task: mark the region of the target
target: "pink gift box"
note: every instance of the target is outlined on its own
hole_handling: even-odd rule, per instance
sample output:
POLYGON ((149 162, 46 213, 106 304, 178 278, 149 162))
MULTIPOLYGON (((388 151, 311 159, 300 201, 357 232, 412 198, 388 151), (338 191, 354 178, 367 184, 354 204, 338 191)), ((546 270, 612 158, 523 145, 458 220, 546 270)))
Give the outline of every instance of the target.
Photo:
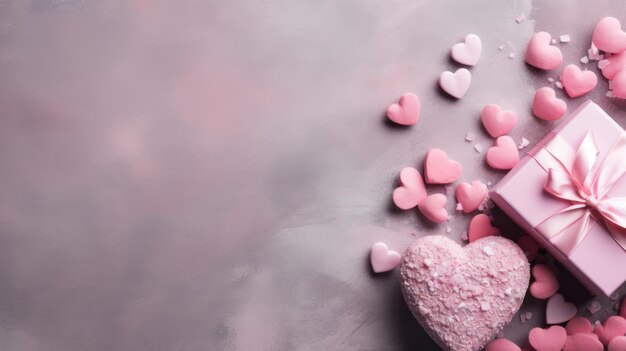
MULTIPOLYGON (((592 218, 593 224, 572 251, 568 251, 558 247, 539 228, 544 222, 570 206, 572 202, 555 197, 544 189, 552 159, 558 159, 566 164, 573 161, 550 152, 550 143, 555 144, 555 139, 563 144, 567 144, 575 152, 588 134, 592 135, 598 150, 598 160, 591 171, 596 173, 606 157, 613 149, 619 139, 626 137, 626 132, 605 112, 593 102, 588 101, 571 114, 552 132, 547 136, 504 177, 490 192, 491 200, 534 238, 579 279, 592 293, 610 295, 626 280, 626 252, 618 243, 609 230, 597 217, 592 218)), ((606 197, 626 197, 626 176, 621 176, 610 188, 606 197)), ((575 235, 564 230, 564 235, 575 235)), ((626 163, 626 153, 622 160, 626 163)))

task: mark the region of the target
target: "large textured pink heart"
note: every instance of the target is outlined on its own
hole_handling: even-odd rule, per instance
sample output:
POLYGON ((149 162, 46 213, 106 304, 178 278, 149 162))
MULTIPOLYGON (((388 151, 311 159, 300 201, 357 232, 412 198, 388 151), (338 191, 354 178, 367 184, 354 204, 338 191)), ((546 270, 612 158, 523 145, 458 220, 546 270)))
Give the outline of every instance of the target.
POLYGON ((474 66, 478 61, 480 57, 482 48, 482 44, 480 39, 477 35, 473 34, 468 34, 465 38, 464 43, 458 43, 453 46, 451 50, 451 57, 457 62, 469 66, 474 66))
POLYGON ((487 237, 463 247, 445 236, 433 235, 417 239, 404 253, 400 268, 400 281, 403 294, 409 308, 417 320, 434 340, 444 349, 450 351, 473 351, 478 350, 491 340, 511 319, 520 307, 527 288, 529 277, 529 265, 523 253, 516 244, 502 237, 487 237))
POLYGON ((392 121, 401 125, 411 125, 416 124, 419 119, 421 108, 421 104, 418 96, 412 93, 405 93, 400 99, 398 103, 391 104, 387 110, 387 117, 392 121))
POLYGON ((525 56, 525 61, 529 64, 537 68, 544 70, 551 70, 556 68, 562 63, 562 54, 559 48, 551 45, 551 35, 546 32, 538 32, 534 34, 529 42, 525 56))
POLYGON ((575 305, 571 303, 565 301, 564 297, 558 293, 550 297, 546 305, 546 324, 557 324, 564 323, 572 319, 577 313, 577 309, 575 305))
POLYGON ((447 184, 456 181, 461 176, 462 170, 462 166, 457 161, 449 159, 447 155, 443 150, 437 149, 430 149, 427 154, 425 160, 425 181, 429 184, 447 184))
POLYGON ((489 134, 495 138, 509 133, 515 126, 517 122, 517 117, 515 113, 511 111, 502 111, 498 105, 493 104, 489 104, 484 106, 480 114, 482 123, 489 134))
POLYGON ((529 289, 532 296, 538 299, 547 299, 554 295, 559 289, 559 284, 555 274, 547 265, 543 264, 536 264, 532 269, 532 274, 535 279, 535 281, 531 284, 529 289))
POLYGON ((441 223, 447 220, 449 217, 447 210, 445 209, 445 205, 447 200, 445 195, 441 194, 434 194, 427 197, 420 202, 418 206, 419 209, 424 216, 433 222, 437 223, 441 223))
POLYGON ((612 339, 617 336, 624 336, 626 333, 626 319, 620 316, 610 316, 602 325, 598 325, 594 330, 594 332, 599 338, 602 343, 607 346, 612 339))
POLYGON ((453 73, 448 71, 443 72, 440 76, 439 82, 440 86, 444 91, 450 95, 459 99, 463 97, 469 89, 471 82, 471 75, 470 71, 462 67, 453 73))
POLYGON ((536 351, 561 351, 566 342, 567 336, 566 330, 560 326, 551 326, 550 328, 544 329, 537 327, 530 330, 528 338, 530 344, 536 351))
POLYGON ((466 213, 470 213, 476 210, 481 204, 485 199, 487 195, 488 189, 486 185, 480 181, 476 180, 471 182, 471 184, 465 182, 458 185, 456 189, 455 194, 457 201, 461 204, 462 210, 466 213))
POLYGON ((513 139, 508 136, 501 136, 497 138, 495 145, 488 150, 486 156, 487 163, 492 167, 501 170, 511 170, 519 161, 519 151, 513 139))
POLYGON ((469 224, 468 235, 469 241, 470 243, 478 240, 484 237, 491 236, 499 236, 500 232, 498 228, 492 226, 490 217, 486 215, 481 213, 473 217, 469 224))
POLYGON ((617 53, 626 50, 626 33, 622 31, 620 22, 616 18, 610 17, 605 17, 598 22, 593 32, 592 39, 593 44, 600 50, 610 53, 617 53))
POLYGON ((604 77, 610 80, 614 78, 626 65, 626 51, 621 52, 605 58, 609 64, 602 68, 601 70, 604 77))
POLYGON ((557 98, 554 90, 549 87, 544 87, 537 90, 534 97, 532 110, 534 115, 539 118, 545 120, 556 120, 560 118, 565 114, 567 107, 565 101, 557 98))
POLYGON ((597 86, 597 75, 592 71, 587 70, 583 71, 577 66, 573 64, 569 64, 564 69, 561 75, 561 80, 565 90, 571 98, 575 98, 587 94, 597 86))
POLYGON ((393 201, 400 209, 407 210, 413 208, 419 204, 427 195, 426 189, 422 178, 419 171, 411 167, 404 167, 400 173, 400 181, 401 185, 393 191, 393 201))

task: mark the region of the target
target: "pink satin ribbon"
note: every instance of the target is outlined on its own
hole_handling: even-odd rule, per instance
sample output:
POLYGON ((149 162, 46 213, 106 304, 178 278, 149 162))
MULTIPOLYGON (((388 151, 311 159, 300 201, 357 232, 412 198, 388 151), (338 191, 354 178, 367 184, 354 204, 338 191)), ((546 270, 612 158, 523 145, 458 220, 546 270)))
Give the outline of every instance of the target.
POLYGON ((626 137, 624 133, 613 146, 601 164, 594 170, 600 151, 591 132, 587 132, 578 149, 574 150, 568 142, 558 135, 554 135, 547 144, 538 147, 530 154, 548 171, 548 177, 543 189, 553 196, 571 203, 568 207, 550 216, 535 228, 565 255, 569 256, 582 241, 595 223, 599 222, 605 225, 610 234, 621 247, 626 251, 626 197, 612 197, 607 195, 615 183, 626 174, 626 137))

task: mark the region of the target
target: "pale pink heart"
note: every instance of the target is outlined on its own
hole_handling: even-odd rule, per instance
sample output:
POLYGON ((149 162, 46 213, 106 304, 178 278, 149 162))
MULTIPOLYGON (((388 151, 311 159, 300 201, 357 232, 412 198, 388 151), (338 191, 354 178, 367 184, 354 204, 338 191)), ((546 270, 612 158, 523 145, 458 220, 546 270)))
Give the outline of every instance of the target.
POLYGON ((419 119, 421 110, 421 105, 419 97, 412 93, 405 93, 400 99, 398 103, 391 104, 387 110, 387 117, 394 122, 401 125, 415 125, 419 119))
POLYGON ((626 351, 626 336, 617 336, 611 340, 608 346, 608 351, 626 351))
POLYGON ((533 261, 536 257, 539 249, 539 245, 533 238, 528 235, 522 235, 517 241, 517 243, 523 251, 527 257, 529 261, 533 261))
POLYGON ((626 68, 619 71, 610 82, 610 86, 615 97, 623 99, 626 99, 626 68))
POLYGON ((527 288, 529 277, 529 265, 519 247, 509 240, 501 237, 487 237, 463 247, 445 236, 432 235, 417 239, 405 252, 400 267, 400 281, 403 294, 409 308, 415 317, 431 337, 444 349, 450 351, 476 351, 493 339, 511 319, 520 307, 527 288))
POLYGON ((501 136, 496 139, 495 146, 491 147, 487 152, 486 157, 487 162, 492 168, 502 170, 511 170, 519 161, 519 152, 517 146, 513 140, 513 139, 505 135, 506 136, 501 136))
POLYGON ((554 295, 558 291, 559 287, 559 283, 555 274, 547 265, 543 264, 536 264, 532 269, 532 275, 535 280, 530 286, 529 290, 532 296, 538 299, 547 299, 554 295))
POLYGON ((489 134, 495 138, 509 133, 515 126, 517 122, 517 117, 515 113, 511 111, 502 111, 498 105, 493 104, 489 104, 484 106, 480 114, 482 123, 489 134))
POLYGON ((462 208, 465 213, 470 213, 476 210, 486 198, 488 191, 488 189, 486 185, 480 181, 476 180, 471 182, 471 184, 465 182, 458 185, 455 192, 456 199, 460 203, 462 208))
POLYGON ((587 94, 595 88, 597 84, 597 77, 594 72, 587 70, 583 71, 577 66, 573 64, 569 64, 564 69, 560 78, 564 88, 567 93, 571 98, 575 98, 587 94))
POLYGON ((461 176, 462 170, 462 166, 456 161, 448 158, 448 156, 445 151, 438 149, 430 149, 425 158, 425 181, 429 184, 446 184, 454 182, 461 176))
POLYGON ((537 90, 534 97, 532 110, 534 115, 539 118, 545 120, 556 120, 560 118, 565 114, 567 107, 565 101, 557 98, 554 90, 549 87, 544 87, 537 90))
POLYGON ((592 36, 592 42, 600 50, 610 53, 617 53, 626 50, 626 33, 621 30, 621 25, 619 20, 613 17, 605 17, 599 21, 594 30, 592 36))
POLYGON ((558 293, 552 296, 548 301, 546 307, 546 324, 558 324, 567 322, 575 316, 577 312, 577 309, 575 305, 571 303, 565 301, 563 296, 558 293))
POLYGON ((492 226, 490 217, 484 214, 478 214, 472 218, 469 224, 468 235, 469 241, 470 243, 478 240, 484 237, 491 236, 499 236, 500 232, 498 228, 492 226))
POLYGON ((624 336, 626 333, 626 319, 620 316, 610 316, 602 325, 598 325, 594 330, 594 334, 598 335, 600 341, 606 346, 608 346, 609 342, 614 338, 618 336, 624 336))
POLYGON ((564 346, 562 351, 604 351, 604 347, 603 345, 594 334, 577 334, 573 335, 568 335, 564 346))
POLYGON ((385 243, 382 242, 378 242, 372 245, 370 255, 370 260, 372 268, 375 273, 380 273, 389 271, 394 269, 400 263, 401 257, 399 253, 395 251, 389 249, 385 243))
POLYGON ((468 34, 462 43, 458 43, 453 46, 451 50, 451 57, 457 62, 469 66, 474 66, 479 61, 481 53, 482 47, 481 39, 477 35, 473 34, 468 34))
POLYGON ((433 222, 437 223, 441 223, 446 221, 449 217, 448 213, 445 207, 447 199, 444 194, 434 194, 428 196, 419 203, 418 207, 421 213, 428 219, 433 222))
POLYGON ((459 99, 463 97, 469 89, 471 82, 471 75, 470 71, 462 67, 453 73, 449 71, 443 72, 440 76, 439 82, 440 86, 445 92, 454 97, 459 99))
POLYGON ((544 70, 551 70, 556 68, 562 63, 562 54, 559 48, 551 45, 551 35, 546 32, 537 32, 531 38, 528 45, 525 56, 525 61, 532 66, 544 70))
POLYGON ((576 316, 569 321, 568 322, 565 328, 568 335, 572 335, 582 333, 591 334, 596 335, 593 332, 594 327, 588 319, 580 316, 576 316))
POLYGON ((400 173, 400 186, 393 191, 393 200, 396 206, 403 210, 407 210, 416 207, 427 195, 424 183, 420 173, 415 169, 411 167, 404 167, 400 173))
POLYGON ((530 330, 528 338, 530 345, 537 351, 561 351, 566 342, 567 334, 564 328, 560 326, 552 326, 546 329, 539 328, 537 327, 530 330))
POLYGON ((494 340, 485 346, 484 351, 521 351, 520 347, 516 345, 516 344, 509 340, 504 338, 494 340))
POLYGON ((610 80, 614 78, 616 74, 626 66, 626 51, 624 51, 619 53, 609 56, 605 58, 609 63, 608 65, 601 69, 602 75, 606 78, 610 80))

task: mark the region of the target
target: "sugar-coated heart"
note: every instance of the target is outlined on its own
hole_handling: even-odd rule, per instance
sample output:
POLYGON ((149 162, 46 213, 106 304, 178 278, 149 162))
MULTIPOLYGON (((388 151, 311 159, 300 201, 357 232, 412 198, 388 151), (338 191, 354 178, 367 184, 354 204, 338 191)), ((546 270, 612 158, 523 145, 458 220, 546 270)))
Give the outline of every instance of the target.
POLYGON ((500 330, 510 321, 521 305, 529 281, 529 265, 519 247, 509 240, 501 237, 487 237, 463 247, 445 236, 433 235, 417 239, 408 249, 403 256, 400 268, 400 281, 403 294, 409 308, 417 320, 434 340, 444 349, 450 351, 477 351, 495 337, 500 330))
POLYGON ((619 315, 624 318, 626 318, 626 296, 622 301, 620 308, 620 312, 619 315))
POLYGON ((556 68, 562 63, 562 54, 559 48, 551 45, 551 35, 546 32, 537 32, 532 37, 528 45, 525 56, 525 61, 529 64, 537 68, 544 70, 551 70, 556 68))
POLYGON ((606 346, 608 346, 609 342, 614 338, 618 336, 624 336, 626 333, 626 319, 620 316, 610 316, 602 325, 598 325, 594 330, 594 334, 598 335, 600 341, 606 346))
POLYGON ((564 89, 571 98, 575 98, 587 94, 597 86, 597 77, 594 72, 587 70, 583 71, 577 66, 573 64, 569 64, 564 69, 561 75, 561 79, 564 89))
POLYGON ((498 105, 493 104, 489 104, 484 106, 480 114, 482 123, 489 134, 495 138, 509 133, 515 126, 517 122, 517 117, 515 113, 511 111, 502 111, 498 105))
POLYGON ((470 222, 468 232, 468 237, 470 243, 478 240, 484 237, 491 236, 499 236, 500 232, 498 228, 492 226, 490 217, 484 214, 479 214, 474 216, 470 222))
POLYGON ((416 124, 420 117, 421 105, 419 97, 411 92, 403 94, 398 103, 391 104, 387 110, 387 117, 394 122, 401 125, 412 125, 416 124))
POLYGON ((462 170, 462 166, 457 161, 449 159, 445 151, 438 149, 430 149, 427 154, 425 160, 425 181, 429 184, 446 184, 454 182, 461 176, 462 170))
POLYGON ((617 336, 611 340, 608 346, 608 351, 626 351, 626 336, 617 336))
POLYGON ((548 266, 544 264, 536 264, 532 269, 532 274, 535 280, 530 286, 530 292, 532 296, 538 299, 547 299, 554 295, 559 289, 559 284, 556 276, 552 270, 548 266))
POLYGON ((626 99, 626 69, 622 69, 613 78, 610 83, 611 88, 614 96, 622 99, 626 99))
POLYGON ((539 118, 545 120, 556 120, 560 118, 565 114, 567 107, 565 101, 557 98, 554 90, 549 87, 544 87, 537 90, 534 97, 532 110, 534 115, 539 118))
POLYGON ((440 76, 439 82, 440 86, 445 92, 454 97, 459 99, 463 97, 469 89, 471 82, 471 75, 470 71, 462 67, 453 73, 449 71, 443 72, 440 76))
POLYGON ((604 347, 602 343, 596 338, 594 334, 576 334, 574 335, 568 335, 564 346, 562 351, 604 351, 604 347))
POLYGON ((530 330, 528 338, 530 344, 536 351, 560 351, 566 343, 567 334, 564 328, 560 326, 552 326, 546 329, 539 328, 537 327, 530 330))
POLYGON ((522 235, 517 241, 517 243, 523 251, 527 257, 529 261, 533 261, 537 256, 539 248, 539 244, 531 237, 528 235, 522 235))
POLYGON ((441 223, 448 220, 449 216, 447 211, 445 208, 446 202, 447 200, 445 195, 441 194, 434 194, 428 196, 419 203, 418 207, 421 213, 428 219, 433 222, 437 223, 441 223))
POLYGON ((485 346, 484 351, 521 351, 520 347, 516 345, 516 344, 509 340, 504 338, 494 340, 485 346))
POLYGON ((481 54, 482 46, 481 39, 477 35, 473 34, 468 34, 465 38, 464 43, 458 43, 453 46, 451 50, 451 57, 457 62, 469 66, 473 66, 477 63, 479 59, 481 54))
POLYGON ((471 182, 471 184, 465 182, 458 185, 455 192, 456 199, 460 203, 462 208, 465 213, 469 213, 475 211, 481 204, 485 199, 488 193, 488 189, 486 185, 480 181, 476 180, 471 182))
POLYGON ((610 80, 614 78, 616 74, 626 66, 626 51, 624 51, 619 53, 609 56, 605 58, 609 63, 608 65, 601 69, 602 75, 606 78, 610 80))
POLYGON ((375 273, 380 273, 389 271, 394 269, 400 263, 401 257, 399 253, 395 251, 389 249, 385 243, 381 242, 378 242, 372 245, 370 253, 370 260, 372 268, 375 273))
POLYGON ((580 316, 576 316, 569 321, 568 322, 565 328, 568 335, 572 335, 580 333, 593 334, 593 330, 594 328, 590 321, 586 318, 580 316))
POLYGON ((621 30, 621 25, 618 19, 611 17, 605 17, 598 22, 593 32, 592 39, 593 44, 600 50, 610 53, 617 53, 626 50, 626 33, 621 30))
POLYGON ((571 303, 565 301, 563 296, 558 293, 552 296, 548 301, 546 307, 546 324, 558 324, 567 322, 575 316, 577 312, 577 309, 575 305, 571 303))
POLYGON ((400 187, 396 188, 393 193, 393 200, 396 206, 404 210, 410 209, 416 207, 427 195, 426 189, 420 173, 415 168, 409 167, 404 167, 400 173, 400 187))
POLYGON ((519 151, 514 141, 511 137, 504 135, 506 136, 501 136, 496 139, 495 145, 488 150, 486 156, 487 163, 493 168, 501 170, 511 170, 519 161, 519 151))

